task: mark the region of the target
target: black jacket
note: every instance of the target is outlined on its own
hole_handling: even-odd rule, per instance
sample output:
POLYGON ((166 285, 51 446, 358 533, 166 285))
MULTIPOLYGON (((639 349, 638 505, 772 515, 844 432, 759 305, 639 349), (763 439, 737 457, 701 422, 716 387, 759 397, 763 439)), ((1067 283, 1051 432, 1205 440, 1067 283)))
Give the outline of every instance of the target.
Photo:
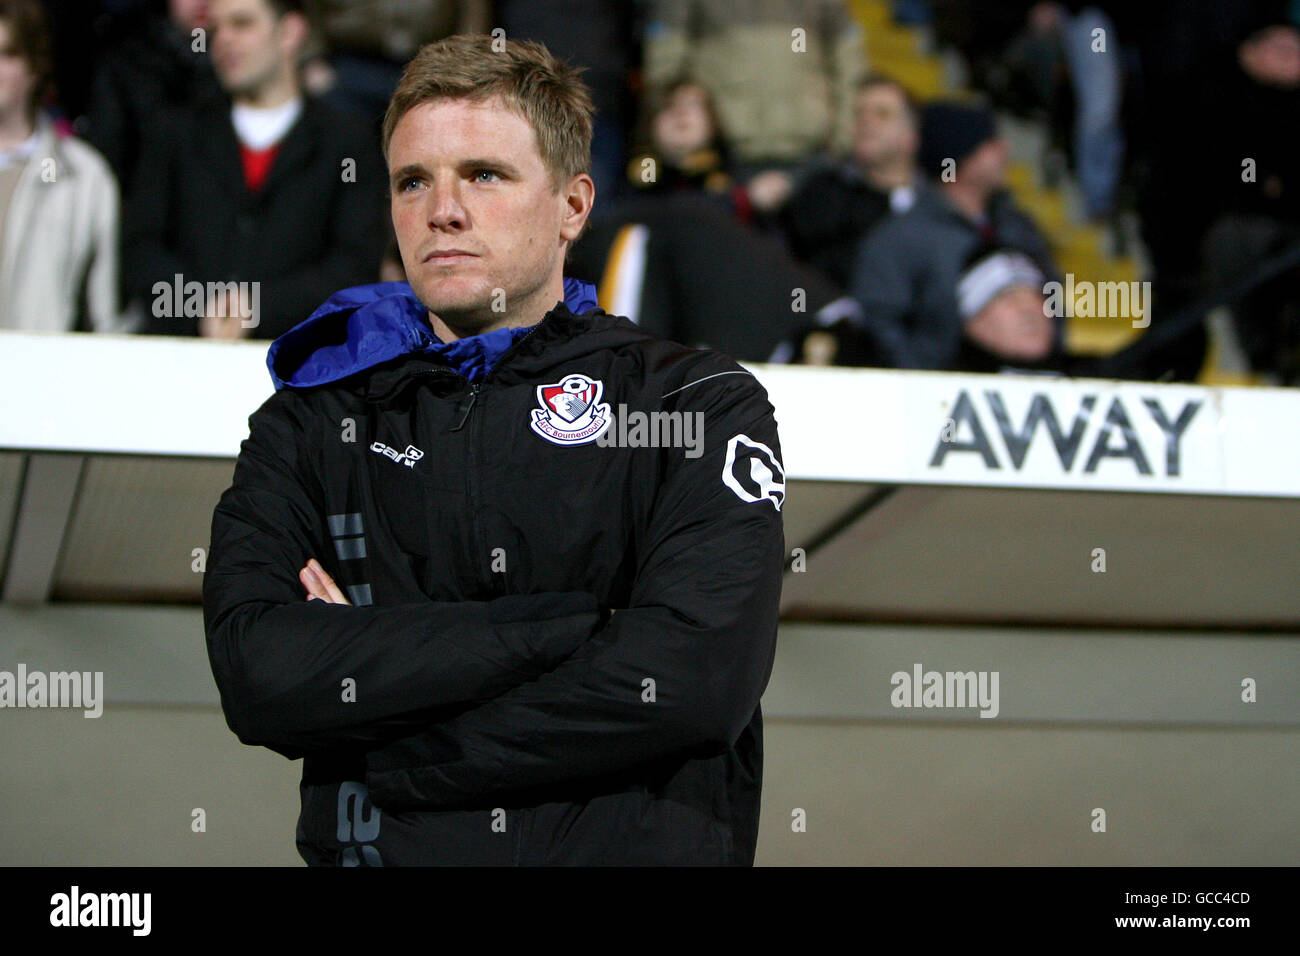
POLYGON ((251 193, 245 183, 237 140, 226 99, 178 116, 141 155, 136 183, 124 217, 123 273, 126 292, 145 303, 149 334, 198 334, 199 320, 192 315, 155 314, 156 284, 171 286, 179 273, 185 282, 259 282, 260 321, 250 337, 273 339, 297 324, 338 288, 372 281, 378 274, 382 252, 386 172, 375 139, 365 122, 335 111, 306 96, 300 116, 284 137, 262 188, 251 193))
POLYGON ((162 130, 179 115, 196 106, 220 101, 223 95, 208 53, 192 50, 193 37, 164 16, 156 14, 125 15, 105 43, 89 91, 86 139, 106 157, 117 176, 125 203, 129 203, 143 146, 151 139, 169 140, 162 130))
POLYGON ((783 562, 784 477, 773 410, 758 380, 727 357, 654 338, 629 321, 594 308, 589 285, 566 279, 566 299, 504 353, 491 372, 471 383, 435 352, 423 308, 403 282, 345 290, 273 346, 268 359, 278 390, 251 417, 232 483, 215 510, 203 593, 208 650, 228 723, 241 740, 304 761, 297 848, 313 864, 753 863, 762 767, 760 699, 772 667, 783 562), (703 415, 703 448, 601 447, 599 434, 632 435, 636 411, 703 415), (315 556, 352 598, 353 607, 306 600, 297 571, 315 556))

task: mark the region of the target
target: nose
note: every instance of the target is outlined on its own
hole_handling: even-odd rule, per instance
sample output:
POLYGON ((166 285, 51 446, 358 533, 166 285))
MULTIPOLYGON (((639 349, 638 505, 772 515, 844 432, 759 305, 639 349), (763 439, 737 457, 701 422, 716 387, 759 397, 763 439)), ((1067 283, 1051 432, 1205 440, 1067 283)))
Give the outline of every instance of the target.
POLYGON ((429 189, 426 214, 430 228, 440 230, 460 230, 467 226, 467 215, 461 201, 459 181, 455 176, 441 177, 429 189))

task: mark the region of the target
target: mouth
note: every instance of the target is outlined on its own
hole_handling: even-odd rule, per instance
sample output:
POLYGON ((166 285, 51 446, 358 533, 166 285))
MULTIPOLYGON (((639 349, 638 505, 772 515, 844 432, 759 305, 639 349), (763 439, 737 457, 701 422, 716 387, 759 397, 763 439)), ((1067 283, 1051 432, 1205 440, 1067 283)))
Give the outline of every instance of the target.
POLYGON ((441 265, 449 265, 467 262, 478 256, 460 249, 452 249, 450 250, 439 250, 426 254, 421 261, 426 264, 441 265))

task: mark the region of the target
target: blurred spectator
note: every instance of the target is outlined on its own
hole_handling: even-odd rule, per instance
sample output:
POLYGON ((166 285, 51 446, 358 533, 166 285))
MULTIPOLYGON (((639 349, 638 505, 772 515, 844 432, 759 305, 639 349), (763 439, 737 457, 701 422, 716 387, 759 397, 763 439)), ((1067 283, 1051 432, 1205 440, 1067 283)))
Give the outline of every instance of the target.
POLYGON ((1028 12, 1038 0, 1000 0, 996 4, 977 0, 931 0, 936 43, 941 46, 954 48, 960 53, 969 73, 971 86, 998 94, 1007 88, 1007 68, 1005 54, 1008 45, 1025 24, 1028 12))
POLYGON ((309 28, 300 4, 288 0, 213 0, 211 7, 211 51, 219 79, 232 102, 186 112, 175 134, 155 143, 142 156, 136 193, 127 215, 126 275, 129 291, 149 303, 154 333, 273 338, 300 322, 338 288, 372 281, 382 254, 381 211, 386 176, 375 138, 365 123, 302 95, 294 65, 309 28), (248 302, 236 310, 219 287, 202 309, 190 308, 190 295, 172 291, 174 283, 238 283, 241 296, 256 295, 257 319, 250 324, 248 302), (183 297, 187 305, 178 315, 176 305, 183 297))
POLYGON ((177 111, 215 100, 221 93, 208 54, 205 34, 194 34, 207 28, 208 0, 167 0, 166 13, 144 10, 118 24, 93 76, 86 119, 86 137, 109 161, 129 203, 141 146, 151 131, 173 121, 177 111))
POLYGON ((956 288, 956 298, 963 325, 959 352, 951 371, 996 372, 1010 367, 1030 371, 1064 370, 1066 365, 1061 342, 1054 334, 1053 324, 1046 311, 1044 289, 1047 279, 1034 261, 1017 250, 985 245, 975 250, 959 277, 956 288))
POLYGON ((718 204, 744 221, 751 220, 751 209, 746 191, 730 174, 726 146, 719 136, 716 117, 707 90, 686 79, 667 89, 662 103, 649 104, 638 138, 640 142, 626 170, 632 189, 644 195, 668 195, 683 192, 699 193, 716 199, 718 204))
POLYGON ((807 175, 782 212, 781 221, 793 255, 817 268, 841 288, 849 288, 856 249, 871 227, 892 212, 905 213, 915 199, 916 164, 919 147, 919 110, 909 93, 896 81, 881 75, 864 78, 856 97, 853 147, 850 158, 833 161, 807 175))
POLYGON ((593 129, 591 172, 596 189, 596 200, 591 219, 597 222, 625 192, 624 174, 628 153, 628 139, 635 111, 630 82, 641 64, 639 8, 644 5, 644 0, 633 3, 599 0, 496 0, 494 25, 501 27, 510 38, 541 41, 555 56, 583 69, 583 81, 589 85, 596 110, 593 129))
MULTIPOLYGON (((921 167, 933 181, 920 184, 914 205, 906 212, 883 220, 864 240, 856 258, 850 290, 863 309, 867 330, 876 340, 888 366, 941 371, 955 365, 964 331, 956 294, 958 278, 972 252, 987 242, 1012 247, 1028 255, 1045 275, 1058 275, 1045 238, 1029 216, 1015 206, 1005 188, 1007 146, 997 134, 992 113, 981 107, 939 102, 923 110, 921 129, 921 167)), ((1063 321, 1056 320, 1056 336, 1062 337, 1063 321)))
MULTIPOLYGON (((1137 111, 1126 138, 1133 144, 1136 200, 1141 232, 1152 267, 1153 321, 1143 338, 1150 338, 1166 316, 1187 312, 1205 293, 1201 252, 1206 233, 1223 207, 1224 193, 1236 189, 1241 180, 1243 155, 1236 156, 1233 168, 1224 168, 1219 147, 1231 147, 1220 126, 1229 119, 1220 91, 1233 85, 1230 76, 1239 70, 1236 47, 1261 22, 1276 22, 1287 3, 1264 0, 1165 0, 1157 4, 1134 4, 1131 11, 1137 15, 1133 31, 1138 51, 1137 111), (1211 120, 1212 129, 1197 136, 1211 120)), ((1153 355, 1148 378, 1195 379, 1204 364, 1208 339, 1204 324, 1194 323, 1183 336, 1169 338, 1162 352, 1153 355)))
POLYGON ((593 226, 572 249, 566 274, 598 284, 600 304, 612 313, 625 315, 654 334, 695 347, 713 347, 743 361, 766 361, 783 342, 806 324, 829 325, 847 315, 858 317, 857 305, 818 274, 794 261, 778 242, 743 225, 711 199, 699 193, 683 192, 665 196, 639 197, 621 203, 613 214, 593 226))
POLYGON ((737 159, 739 179, 747 185, 752 203, 762 213, 780 209, 795 185, 794 171, 818 152, 847 153, 852 141, 854 93, 866 67, 861 31, 842 0, 653 0, 645 40, 645 81, 652 97, 688 75, 708 89, 717 110, 723 134, 737 159))
MULTIPOLYGON (((1219 117, 1220 127, 1211 146, 1216 155, 1215 179, 1221 184, 1222 213, 1205 239, 1205 261, 1216 292, 1250 280, 1262 261, 1300 244, 1300 131, 1296 126, 1300 111, 1300 28, 1276 22, 1254 32, 1239 45, 1236 69, 1221 89, 1212 114, 1219 117)), ((1294 268, 1250 290, 1231 306, 1238 339, 1254 370, 1278 375, 1286 385, 1300 381, 1300 293, 1296 292, 1300 270, 1294 268)))
POLYGON ((488 32, 490 3, 486 0, 308 0, 307 8, 316 31, 303 55, 308 61, 303 75, 308 92, 322 97, 328 106, 364 117, 378 127, 404 67, 421 46, 453 34, 488 32))
MULTIPOLYGON (((1115 3, 1092 0, 1066 0, 1062 2, 1038 2, 1028 11, 1027 30, 1031 37, 1051 38, 1059 51, 1074 98, 1074 121, 1073 140, 1074 168, 1083 202, 1085 216, 1092 221, 1105 221, 1114 211, 1116 194, 1123 169, 1124 141, 1121 124, 1123 81, 1120 42, 1115 23, 1108 10, 1115 3)), ((1058 64, 1049 57, 1042 66, 1053 71, 1058 64)))
POLYGON ((131 320, 119 312, 118 275, 118 189, 108 165, 94 149, 71 136, 59 135, 38 108, 50 79, 50 39, 38 0, 0 0, 0 222, 0 327, 25 330, 68 331, 87 326, 95 331, 124 332, 135 330, 131 320))

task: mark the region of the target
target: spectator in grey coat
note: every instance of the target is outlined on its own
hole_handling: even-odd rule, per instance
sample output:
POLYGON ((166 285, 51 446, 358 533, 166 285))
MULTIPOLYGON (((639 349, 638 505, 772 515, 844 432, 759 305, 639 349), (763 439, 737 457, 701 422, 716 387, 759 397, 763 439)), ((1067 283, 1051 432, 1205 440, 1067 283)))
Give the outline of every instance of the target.
MULTIPOLYGON (((942 103, 929 105, 922 115, 920 160, 927 179, 919 185, 913 207, 878 224, 861 243, 855 259, 850 291, 863 309, 867 329, 887 367, 948 371, 956 366, 964 327, 956 292, 959 277, 973 250, 992 242, 1027 254, 1050 279, 1060 275, 1046 240, 1031 218, 1014 204, 1005 187, 1007 151, 990 112, 982 107, 942 103)), ((1062 321, 1055 321, 1055 336, 1062 337, 1062 321)))

